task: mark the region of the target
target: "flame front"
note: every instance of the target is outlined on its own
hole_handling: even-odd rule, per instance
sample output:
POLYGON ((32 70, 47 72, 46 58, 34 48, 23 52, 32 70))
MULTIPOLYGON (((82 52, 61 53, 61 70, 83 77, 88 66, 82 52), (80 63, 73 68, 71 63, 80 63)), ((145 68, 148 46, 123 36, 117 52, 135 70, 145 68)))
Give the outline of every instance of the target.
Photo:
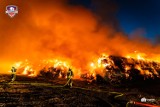
POLYGON ((17 66, 18 71, 18 74, 29 76, 37 76, 43 68, 44 70, 45 68, 46 72, 52 72, 50 69, 52 68, 60 70, 59 77, 60 78, 62 78, 62 74, 66 74, 69 68, 73 69, 73 70, 75 77, 73 78, 79 79, 83 76, 82 75, 86 74, 85 77, 88 78, 94 77, 91 79, 96 79, 96 75, 98 74, 102 76, 103 77, 107 76, 109 78, 115 73, 119 72, 124 76, 127 78, 132 78, 132 76, 131 74, 135 72, 131 70, 133 69, 135 69, 139 71, 139 74, 143 76, 145 80, 147 78, 152 78, 159 77, 160 67, 160 63, 158 62, 150 61, 150 59, 146 59, 139 55, 141 54, 137 53, 136 54, 137 58, 136 59, 131 57, 116 57, 104 54, 100 55, 100 57, 95 58, 90 64, 89 62, 87 66, 86 64, 85 70, 82 68, 75 67, 74 64, 69 62, 70 61, 65 60, 51 59, 38 61, 38 63, 31 63, 27 60, 23 62, 22 61, 20 62, 15 63, 14 65, 17 66))

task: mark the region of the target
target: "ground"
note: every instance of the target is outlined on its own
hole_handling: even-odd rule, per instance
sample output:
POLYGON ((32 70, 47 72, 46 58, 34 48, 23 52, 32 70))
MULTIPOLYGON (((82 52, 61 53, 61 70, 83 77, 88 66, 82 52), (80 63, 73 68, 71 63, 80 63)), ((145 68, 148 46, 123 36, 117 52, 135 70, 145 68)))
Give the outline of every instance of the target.
MULTIPOLYGON (((88 81, 82 80, 73 80, 73 87, 71 88, 66 88, 62 86, 66 83, 66 79, 54 79, 52 80, 43 78, 35 77, 17 76, 16 81, 12 83, 9 83, 10 79, 10 75, 4 75, 0 75, 1 80, 0 89, 0 107, 17 106, 21 107, 24 106, 32 106, 39 107, 43 106, 47 107, 58 106, 58 107, 63 106, 68 107, 73 106, 77 106, 82 107, 80 106, 103 107, 125 107, 127 102, 130 101, 135 101, 140 102, 141 98, 144 97, 150 99, 156 99, 156 102, 148 102, 145 104, 150 104, 160 106, 160 92, 159 81, 157 82, 152 83, 148 81, 144 82, 140 82, 136 84, 132 82, 132 84, 133 85, 124 83, 125 84, 120 84, 117 86, 106 83, 94 81, 91 83, 86 82, 88 81)), ((127 106, 132 107, 143 107, 141 106, 135 106, 134 104, 130 104, 127 106)))

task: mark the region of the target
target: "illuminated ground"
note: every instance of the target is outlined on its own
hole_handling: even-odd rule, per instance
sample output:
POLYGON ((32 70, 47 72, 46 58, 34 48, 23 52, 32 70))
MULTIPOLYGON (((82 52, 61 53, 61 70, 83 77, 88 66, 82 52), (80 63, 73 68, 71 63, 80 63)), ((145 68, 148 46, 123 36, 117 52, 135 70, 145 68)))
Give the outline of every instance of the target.
POLYGON ((129 85, 125 84, 125 85, 114 86, 107 84, 102 84, 98 83, 95 81, 92 83, 88 84, 86 81, 74 80, 74 85, 72 89, 66 88, 63 87, 66 81, 65 79, 48 80, 41 78, 35 78, 20 76, 18 76, 16 81, 13 83, 7 84, 8 81, 10 81, 10 75, 1 75, 0 78, 1 78, 0 101, 0 106, 48 106, 46 107, 55 106, 98 106, 102 107, 105 105, 106 107, 110 107, 112 105, 116 107, 125 106, 128 100, 139 101, 143 97, 156 99, 157 101, 153 103, 148 103, 158 105, 160 104, 158 101, 160 94, 160 88, 158 82, 154 84, 149 83, 146 85, 142 86, 141 82, 136 86, 129 85), (124 94, 124 96, 119 97, 115 99, 114 97, 118 93, 114 94, 113 92, 119 92, 124 94))

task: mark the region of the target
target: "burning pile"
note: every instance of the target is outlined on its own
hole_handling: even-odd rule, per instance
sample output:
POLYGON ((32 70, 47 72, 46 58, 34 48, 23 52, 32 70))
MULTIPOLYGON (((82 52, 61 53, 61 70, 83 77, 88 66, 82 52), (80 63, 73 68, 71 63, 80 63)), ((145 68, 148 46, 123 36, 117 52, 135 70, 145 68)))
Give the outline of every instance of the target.
POLYGON ((62 72, 66 72, 69 67, 69 63, 68 65, 67 62, 60 61, 56 59, 57 60, 40 60, 39 63, 32 63, 27 60, 18 62, 12 65, 15 66, 17 69, 17 73, 21 75, 33 76, 37 76, 40 72, 40 71, 44 70, 42 71, 50 72, 54 70, 52 69, 57 70, 61 70, 62 72))
POLYGON ((160 63, 154 61, 146 60, 138 55, 137 54, 137 58, 138 59, 129 57, 129 58, 126 57, 114 56, 102 54, 101 57, 98 58, 94 60, 86 68, 88 69, 84 70, 83 68, 77 68, 73 66, 74 64, 69 63, 69 62, 56 59, 57 60, 50 60, 52 59, 46 60, 42 60, 38 62, 40 63, 32 63, 27 60, 23 62, 18 62, 13 65, 17 67, 17 70, 18 74, 22 75, 31 76, 36 76, 45 75, 46 78, 52 78, 50 79, 57 78, 66 78, 66 74, 69 68, 73 69, 74 74, 75 76, 74 78, 78 79, 82 78, 85 79, 92 80, 96 79, 96 76, 99 75, 103 77, 113 81, 114 79, 123 78, 129 79, 136 78, 135 76, 138 75, 138 76, 142 76, 144 80, 150 78, 159 78, 160 70, 160 63), (51 76, 53 77, 48 77, 51 76))
MULTIPOLYGON (((136 73, 134 72, 133 71, 133 70, 137 70, 139 75, 143 75, 145 80, 145 78, 152 78, 159 77, 160 67, 160 63, 159 63, 152 61, 143 60, 139 59, 129 58, 122 57, 110 56, 106 57, 104 56, 101 58, 99 58, 98 63, 98 67, 95 68, 95 72, 97 68, 102 68, 107 75, 109 77, 115 73, 115 74, 119 73, 123 73, 124 74, 126 78, 133 78, 131 77, 130 77, 132 73, 136 73)), ((99 72, 98 70, 97 72, 99 72)))

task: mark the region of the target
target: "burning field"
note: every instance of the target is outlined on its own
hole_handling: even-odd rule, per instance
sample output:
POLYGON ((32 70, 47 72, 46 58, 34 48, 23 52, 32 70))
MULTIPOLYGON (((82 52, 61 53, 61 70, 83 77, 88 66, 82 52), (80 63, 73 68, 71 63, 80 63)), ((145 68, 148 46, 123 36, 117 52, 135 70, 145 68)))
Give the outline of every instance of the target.
MULTIPOLYGON (((13 3, 19 7, 19 11, 18 15, 11 19, 6 14, 0 14, 0 25, 0 73, 3 74, 1 88, 2 86, 1 95, 8 99, 7 105, 10 105, 12 97, 16 96, 22 102, 29 102, 36 99, 41 90, 43 95, 39 96, 41 101, 45 99, 42 105, 53 104, 64 104, 63 106, 69 106, 69 102, 74 105, 79 104, 86 104, 87 107, 87 102, 79 100, 85 96, 86 101, 91 102, 89 104, 95 103, 90 106, 96 106, 95 102, 109 105, 109 93, 104 91, 117 91, 122 92, 126 95, 129 91, 133 92, 138 89, 136 96, 132 95, 126 98, 138 101, 137 96, 141 94, 138 98, 151 96, 153 98, 158 99, 160 91, 159 82, 160 84, 160 45, 150 43, 150 41, 143 37, 135 35, 135 37, 131 38, 122 31, 120 29, 114 16, 116 11, 112 8, 105 11, 106 23, 103 23, 103 18, 99 12, 100 11, 94 12, 82 6, 69 4, 67 0, 57 0, 43 2, 40 0, 34 0, 33 2, 23 1, 17 1, 13 0, 9 1, 2 0, 0 3, 0 7, 5 7, 8 4, 13 3), (69 68, 73 69, 74 77, 74 88, 71 90, 60 87, 57 90, 56 85, 65 85, 66 74, 69 68), (16 83, 10 84, 5 83, 10 80, 9 79, 10 70, 13 65, 17 70, 17 76, 16 83), (80 90, 85 91, 80 94, 80 99, 76 100, 80 90), (47 92, 48 92, 54 96, 45 96, 47 92), (101 92, 90 90, 95 88, 101 92), (34 84, 33 82, 37 82, 38 86, 34 84), (74 99, 76 103, 71 103, 74 99), (69 96, 70 99, 64 99, 69 96), (12 89, 17 91, 13 92, 12 93, 12 89), (49 85, 43 85, 49 83, 49 85), (69 93, 71 94, 66 94, 65 92, 69 93), (82 87, 78 88, 75 87, 82 87)), ((12 105, 23 105, 14 101, 13 101, 12 105)), ((0 13, 5 11, 1 8, 0 8, 0 13)), ((3 97, 0 102, 5 103, 3 97)), ((112 5, 108 3, 108 7, 109 9, 112 5)), ((159 105, 159 103, 157 102, 152 105, 159 105)), ((117 103, 115 106, 122 106, 117 103)), ((38 104, 40 102, 34 101, 38 104)), ((126 102, 121 105, 125 105, 127 101, 126 102)))

